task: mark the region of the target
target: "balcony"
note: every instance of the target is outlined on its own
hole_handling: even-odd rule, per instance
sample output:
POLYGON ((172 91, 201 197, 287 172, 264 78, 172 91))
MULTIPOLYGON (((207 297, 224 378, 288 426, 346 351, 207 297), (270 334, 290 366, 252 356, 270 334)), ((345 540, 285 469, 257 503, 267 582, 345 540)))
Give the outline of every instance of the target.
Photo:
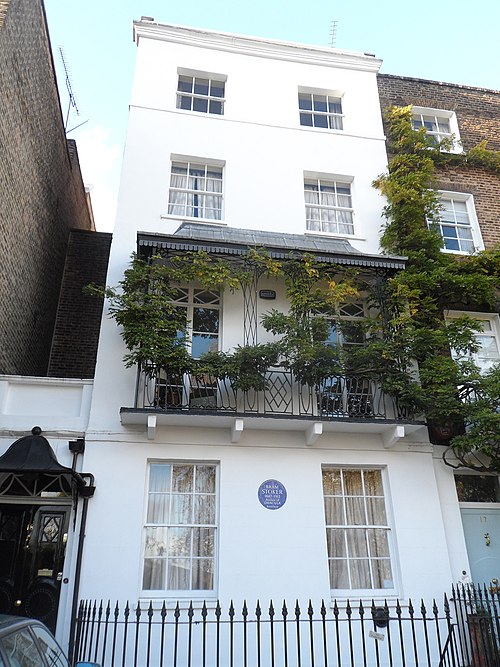
POLYGON ((241 423, 244 416, 253 428, 305 430, 307 444, 313 444, 316 436, 327 430, 354 432, 398 433, 398 438, 403 436, 403 430, 395 431, 395 427, 405 425, 407 432, 421 427, 424 423, 419 416, 411 414, 400 406, 395 398, 384 393, 375 379, 369 377, 338 375, 326 378, 319 384, 313 386, 299 383, 290 370, 276 367, 267 369, 264 386, 261 391, 236 389, 227 377, 222 378, 208 375, 176 374, 160 368, 153 374, 138 373, 134 408, 121 408, 121 418, 123 424, 148 423, 148 416, 155 416, 158 424, 192 425, 222 427, 233 424, 233 442, 235 442, 234 424, 236 417, 241 423))

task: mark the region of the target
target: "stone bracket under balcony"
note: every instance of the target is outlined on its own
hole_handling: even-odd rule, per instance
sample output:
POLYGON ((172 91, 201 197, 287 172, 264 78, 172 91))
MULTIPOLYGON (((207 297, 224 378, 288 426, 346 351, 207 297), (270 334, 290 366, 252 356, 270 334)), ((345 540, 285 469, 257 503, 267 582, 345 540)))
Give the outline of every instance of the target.
POLYGON ((320 442, 323 436, 329 433, 372 434, 379 435, 385 448, 392 448, 403 438, 416 433, 426 427, 420 422, 407 423, 403 425, 392 420, 348 420, 331 421, 310 417, 286 415, 249 415, 210 413, 206 411, 156 410, 149 408, 130 408, 122 407, 120 411, 121 424, 125 426, 143 426, 149 440, 156 439, 158 429, 176 427, 210 429, 223 429, 228 431, 228 441, 236 445, 245 431, 277 431, 300 432, 304 433, 304 444, 311 447, 320 442))

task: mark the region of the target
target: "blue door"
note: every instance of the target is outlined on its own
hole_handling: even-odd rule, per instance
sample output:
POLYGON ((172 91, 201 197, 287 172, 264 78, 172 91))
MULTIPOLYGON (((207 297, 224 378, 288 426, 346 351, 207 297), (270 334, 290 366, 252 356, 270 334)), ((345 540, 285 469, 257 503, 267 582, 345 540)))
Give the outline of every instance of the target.
POLYGON ((461 507, 461 513, 470 567, 470 575, 473 583, 488 584, 494 579, 500 582, 500 509, 492 508, 467 508, 461 507))

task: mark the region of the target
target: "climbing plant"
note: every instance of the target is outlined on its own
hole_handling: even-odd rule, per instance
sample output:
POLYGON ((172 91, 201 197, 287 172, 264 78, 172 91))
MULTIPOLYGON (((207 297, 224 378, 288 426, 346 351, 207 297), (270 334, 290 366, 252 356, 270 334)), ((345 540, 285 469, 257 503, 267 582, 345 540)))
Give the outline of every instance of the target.
MULTIPOLYGON (((392 314, 381 354, 391 353, 395 367, 386 381, 403 394, 403 398, 421 406, 431 423, 442 422, 465 423, 469 430, 452 441, 452 447, 463 465, 472 457, 495 470, 500 464, 500 457, 491 443, 500 441, 499 394, 493 390, 498 387, 500 368, 482 376, 471 357, 478 349, 476 334, 481 325, 473 318, 465 316, 446 322, 445 313, 447 309, 498 310, 498 290, 500 286, 500 253, 498 248, 469 256, 456 256, 442 252, 442 240, 436 224, 439 219, 439 202, 436 190, 435 166, 442 163, 444 142, 437 143, 425 134, 425 129, 413 130, 410 107, 403 108, 393 107, 386 113, 386 128, 390 156, 388 173, 379 176, 374 184, 388 200, 384 212, 387 221, 381 239, 381 245, 386 252, 407 256, 407 268, 389 280, 387 294, 392 314), (479 401, 463 400, 464 389, 472 386, 479 401), (413 364, 415 360, 418 365, 418 382, 413 364)), ((472 154, 471 161, 482 152, 482 148, 472 154)), ((481 161, 493 159, 489 154, 481 161)))

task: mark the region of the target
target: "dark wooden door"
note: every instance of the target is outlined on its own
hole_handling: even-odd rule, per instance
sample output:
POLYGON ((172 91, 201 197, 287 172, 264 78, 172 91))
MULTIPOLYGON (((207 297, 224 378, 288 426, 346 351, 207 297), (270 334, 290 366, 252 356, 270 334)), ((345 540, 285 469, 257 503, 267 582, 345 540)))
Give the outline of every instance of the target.
POLYGON ((28 504, 0 504, 0 612, 9 613, 41 619, 49 628, 55 629, 62 576, 69 518, 71 508, 67 506, 56 506, 28 504))

